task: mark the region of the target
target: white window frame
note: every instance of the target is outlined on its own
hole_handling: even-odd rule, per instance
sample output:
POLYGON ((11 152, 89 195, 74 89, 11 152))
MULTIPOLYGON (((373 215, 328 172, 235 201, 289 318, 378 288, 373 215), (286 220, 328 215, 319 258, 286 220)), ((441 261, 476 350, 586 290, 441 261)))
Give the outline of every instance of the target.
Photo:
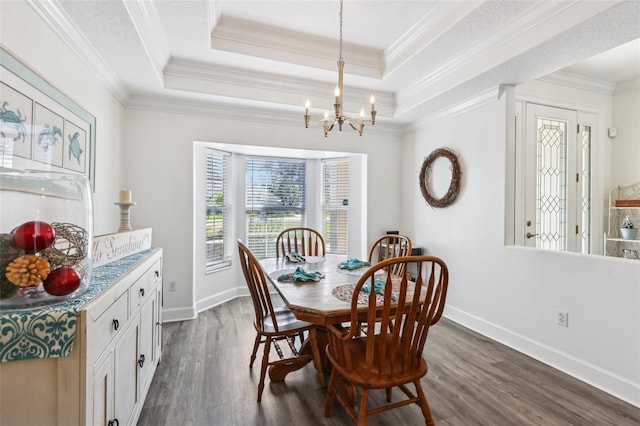
POLYGON ((205 180, 204 203, 204 233, 205 237, 204 258, 205 272, 211 272, 231 265, 231 257, 228 234, 231 227, 231 214, 229 186, 231 153, 205 147, 205 180), (217 237, 209 232, 210 227, 214 228, 221 227, 222 231, 217 237), (207 219, 211 213, 220 214, 220 221, 207 219), (218 245, 221 249, 220 255, 216 255, 210 245, 218 245), (216 203, 216 198, 222 195, 223 203, 216 203), (222 170, 214 170, 215 167, 222 170))
POLYGON ((327 252, 337 254, 348 254, 348 232, 338 232, 334 235, 327 228, 327 215, 331 213, 343 213, 342 218, 346 225, 347 231, 349 227, 350 163, 349 158, 333 158, 329 159, 321 159, 322 169, 322 230, 327 247, 327 252), (332 176, 331 185, 327 187, 327 175, 329 167, 334 168, 331 170, 332 176), (343 171, 335 170, 342 165, 343 171), (344 238, 344 241, 337 241, 340 237, 344 238), (344 172, 344 167, 346 167, 346 172, 344 172))

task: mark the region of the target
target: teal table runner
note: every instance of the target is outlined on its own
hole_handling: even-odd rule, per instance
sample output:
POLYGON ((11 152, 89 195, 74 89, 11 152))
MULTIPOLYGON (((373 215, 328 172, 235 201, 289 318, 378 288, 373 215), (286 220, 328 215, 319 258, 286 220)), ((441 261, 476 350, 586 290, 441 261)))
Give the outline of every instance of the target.
POLYGON ((37 358, 64 357, 71 355, 75 334, 78 312, 85 304, 112 284, 155 250, 153 248, 121 259, 112 263, 93 269, 93 278, 85 293, 76 298, 55 304, 38 307, 11 310, 0 307, 0 362, 5 362, 37 358))

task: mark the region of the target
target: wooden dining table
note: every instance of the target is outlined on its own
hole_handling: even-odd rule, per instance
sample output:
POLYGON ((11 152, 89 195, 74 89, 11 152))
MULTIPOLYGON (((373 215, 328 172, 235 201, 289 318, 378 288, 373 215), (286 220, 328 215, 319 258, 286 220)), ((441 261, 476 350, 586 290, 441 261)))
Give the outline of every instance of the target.
MULTIPOLYGON (((334 288, 347 284, 356 284, 363 271, 347 271, 339 269, 339 264, 347 260, 347 256, 341 255, 328 254, 324 256, 305 256, 305 263, 293 263, 282 257, 278 258, 266 258, 259 261, 267 277, 288 307, 299 320, 306 321, 317 325, 317 337, 320 348, 321 361, 324 371, 330 371, 330 365, 326 357, 325 348, 328 343, 328 337, 326 325, 349 321, 351 317, 351 302, 340 300, 332 294, 334 288), (277 281, 281 275, 293 273, 299 265, 307 272, 319 272, 325 276, 316 282, 309 282, 277 281)), ((271 380, 282 378, 289 372, 270 371, 271 380)), ((303 354, 312 353, 306 341, 299 352, 303 354)))
MULTIPOLYGON (((343 255, 328 254, 324 257, 312 256, 305 256, 305 263, 293 263, 283 258, 267 258, 260 261, 261 266, 270 281, 288 307, 299 320, 306 321, 317 325, 317 337, 320 348, 321 362, 324 370, 329 372, 330 366, 324 349, 328 343, 327 325, 351 321, 351 302, 350 297, 346 300, 339 299, 334 293, 334 289, 344 286, 355 285, 366 269, 351 271, 340 269, 339 265, 348 259, 343 255), (299 265, 307 272, 319 272, 325 276, 316 282, 293 282, 292 280, 278 281, 278 277, 287 274, 292 274, 299 265)), ((284 377, 287 372, 275 373, 269 373, 272 380, 276 377, 284 377)), ((362 304, 362 320, 366 319, 367 305, 362 304)), ((300 353, 311 353, 309 346, 304 344, 300 353)))
POLYGON ((268 258, 260 261, 263 268, 271 283, 291 310, 299 320, 310 322, 320 326, 346 321, 350 319, 351 311, 351 303, 340 300, 331 293, 338 286, 346 284, 356 284, 363 271, 348 271, 339 269, 339 264, 347 260, 346 256, 328 254, 324 257, 318 256, 305 256, 306 262, 302 263, 292 263, 283 258, 268 258), (285 274, 294 272, 299 265, 307 272, 319 272, 325 276, 317 282, 308 282, 278 281, 278 277, 285 274))

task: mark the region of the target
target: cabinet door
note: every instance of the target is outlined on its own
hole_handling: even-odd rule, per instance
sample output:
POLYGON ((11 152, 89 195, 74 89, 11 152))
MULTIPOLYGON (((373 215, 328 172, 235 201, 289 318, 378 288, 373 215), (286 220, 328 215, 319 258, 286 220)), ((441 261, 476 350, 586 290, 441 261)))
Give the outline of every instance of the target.
POLYGON ((154 332, 155 330, 154 343, 155 349, 156 363, 160 362, 161 358, 162 346, 162 302, 163 292, 162 283, 160 282, 156 290, 156 304, 155 321, 155 325, 154 332))
POLYGON ((144 391, 147 387, 147 382, 151 377, 151 372, 153 372, 156 360, 154 340, 153 342, 155 328, 156 296, 155 291, 153 295, 143 306, 140 315, 140 336, 139 359, 140 390, 143 395, 146 393, 144 391))
POLYGON ((113 405, 114 379, 113 354, 109 353, 105 360, 94 370, 93 383, 93 404, 92 425, 97 426, 107 426, 109 421, 113 419, 113 405))
POLYGON ((114 412, 119 425, 123 426, 131 424, 132 419, 139 396, 138 391, 138 383, 139 379, 138 370, 138 349, 139 327, 139 316, 136 316, 114 349, 115 358, 114 361, 114 399, 115 403, 114 412))

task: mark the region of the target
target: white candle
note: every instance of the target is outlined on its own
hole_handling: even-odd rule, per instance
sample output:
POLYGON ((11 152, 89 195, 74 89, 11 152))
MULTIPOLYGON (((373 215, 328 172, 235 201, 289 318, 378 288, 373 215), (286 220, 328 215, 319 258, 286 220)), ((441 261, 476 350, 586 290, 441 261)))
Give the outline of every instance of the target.
POLYGON ((130 190, 124 189, 120 191, 119 199, 120 203, 131 203, 132 201, 132 194, 130 190))

